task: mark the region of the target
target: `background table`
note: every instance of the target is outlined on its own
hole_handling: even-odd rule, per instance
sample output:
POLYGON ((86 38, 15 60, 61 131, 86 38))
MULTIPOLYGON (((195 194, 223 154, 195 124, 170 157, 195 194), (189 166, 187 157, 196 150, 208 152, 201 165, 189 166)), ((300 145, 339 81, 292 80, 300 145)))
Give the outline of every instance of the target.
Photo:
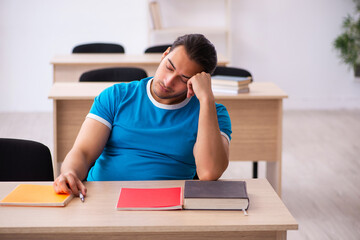
MULTIPOLYGON (((288 96, 273 83, 265 83, 255 82, 250 85, 250 93, 233 95, 221 95, 215 94, 216 102, 224 104, 228 111, 232 122, 232 138, 230 146, 230 161, 267 161, 267 178, 275 189, 281 195, 282 128, 282 99, 288 96)), ((70 150, 80 129, 81 125, 90 109, 94 98, 104 89, 115 83, 81 83, 77 82, 67 83, 61 83, 54 83, 49 94, 49 98, 53 99, 54 141, 54 166, 55 176, 58 176, 58 163, 62 162, 66 155, 70 150)))
MULTIPOLYGON (((56 56, 50 61, 53 66, 54 78, 54 82, 78 82, 81 75, 83 73, 90 70, 102 68, 119 67, 136 67, 143 68, 147 72, 148 76, 153 76, 160 62, 162 54, 153 53, 149 54, 141 54, 137 55, 123 54, 78 54, 60 55, 56 56)), ((225 66, 229 62, 227 58, 220 56, 218 58, 218 66, 225 66)))
MULTIPOLYGON (((170 239, 174 240, 195 239, 201 240, 206 239, 286 239, 286 230, 298 230, 298 224, 269 184, 265 179, 257 179, 253 180, 246 180, 250 201, 249 216, 244 216, 241 211, 196 211, 192 210, 158 211, 116 211, 116 205, 121 187, 170 187, 183 186, 184 181, 160 181, 104 182, 85 182, 89 192, 83 204, 79 198, 75 198, 65 207, 0 207, 0 239, 89 239, 132 239, 170 239)), ((19 183, 9 182, 0 182, 0 199, 6 196, 19 183)))

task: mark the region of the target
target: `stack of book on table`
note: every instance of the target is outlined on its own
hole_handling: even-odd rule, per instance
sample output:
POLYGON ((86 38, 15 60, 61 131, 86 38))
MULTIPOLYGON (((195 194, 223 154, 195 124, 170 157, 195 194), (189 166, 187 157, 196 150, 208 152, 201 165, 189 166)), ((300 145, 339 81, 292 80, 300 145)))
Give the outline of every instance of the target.
POLYGON ((215 75, 213 76, 212 77, 212 89, 214 93, 226 93, 235 94, 242 93, 246 93, 250 92, 249 85, 253 80, 251 76, 245 77, 231 76, 215 75))
POLYGON ((119 199, 117 205, 117 210, 179 210, 183 209, 196 210, 243 210, 245 214, 249 206, 249 199, 246 188, 246 181, 206 181, 186 180, 184 188, 184 195, 181 187, 165 188, 121 188, 119 199))

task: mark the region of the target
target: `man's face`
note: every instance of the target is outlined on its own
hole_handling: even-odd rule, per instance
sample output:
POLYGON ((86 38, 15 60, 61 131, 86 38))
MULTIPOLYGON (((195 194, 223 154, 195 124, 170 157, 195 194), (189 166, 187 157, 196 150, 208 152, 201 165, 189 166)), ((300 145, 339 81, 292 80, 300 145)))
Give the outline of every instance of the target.
POLYGON ((187 81, 194 75, 198 73, 203 71, 201 66, 195 62, 189 59, 185 49, 183 46, 178 46, 169 53, 169 49, 163 54, 162 59, 158 68, 155 74, 151 87, 151 93, 156 100, 161 103, 166 104, 174 104, 178 103, 182 101, 186 98, 187 90, 187 81))

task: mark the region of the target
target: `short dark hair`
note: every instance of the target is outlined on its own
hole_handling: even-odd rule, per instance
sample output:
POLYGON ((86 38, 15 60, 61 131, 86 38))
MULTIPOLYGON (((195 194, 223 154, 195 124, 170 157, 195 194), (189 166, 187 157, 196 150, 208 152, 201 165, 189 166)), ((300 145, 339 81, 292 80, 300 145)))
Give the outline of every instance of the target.
POLYGON ((212 74, 216 67, 217 63, 217 54, 214 46, 204 35, 200 34, 188 34, 179 37, 175 40, 171 47, 170 53, 174 49, 179 46, 184 46, 189 58, 197 63, 202 66, 204 71, 208 73, 212 74))

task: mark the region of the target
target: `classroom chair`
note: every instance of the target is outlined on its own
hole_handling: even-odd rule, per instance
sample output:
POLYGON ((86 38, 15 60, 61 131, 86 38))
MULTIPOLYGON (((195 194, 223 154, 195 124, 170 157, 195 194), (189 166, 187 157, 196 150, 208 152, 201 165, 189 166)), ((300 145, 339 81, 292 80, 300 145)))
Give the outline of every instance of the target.
MULTIPOLYGON (((245 69, 233 67, 217 66, 215 70, 212 75, 218 75, 229 76, 248 77, 248 76, 252 77, 251 73, 245 69)), ((258 162, 253 162, 253 178, 257 178, 258 176, 258 162)))
POLYGON ((165 45, 159 45, 150 47, 145 50, 145 53, 161 53, 165 52, 168 48, 169 47, 171 47, 171 44, 167 44, 165 45))
POLYGON ((35 141, 19 139, 0 138, 0 181, 54 181, 52 159, 49 148, 43 144, 35 141))
POLYGON ((217 75, 230 76, 247 77, 249 76, 252 77, 251 73, 248 71, 244 69, 232 67, 218 66, 217 66, 212 75, 217 75))
POLYGON ((119 44, 107 43, 87 43, 89 44, 84 44, 78 45, 73 48, 72 53, 125 53, 125 50, 123 46, 119 44))
POLYGON ((127 82, 135 80, 140 80, 147 77, 147 73, 142 69, 141 68, 127 67, 119 67, 115 68, 108 68, 92 70, 84 73, 80 76, 80 82, 127 82))

